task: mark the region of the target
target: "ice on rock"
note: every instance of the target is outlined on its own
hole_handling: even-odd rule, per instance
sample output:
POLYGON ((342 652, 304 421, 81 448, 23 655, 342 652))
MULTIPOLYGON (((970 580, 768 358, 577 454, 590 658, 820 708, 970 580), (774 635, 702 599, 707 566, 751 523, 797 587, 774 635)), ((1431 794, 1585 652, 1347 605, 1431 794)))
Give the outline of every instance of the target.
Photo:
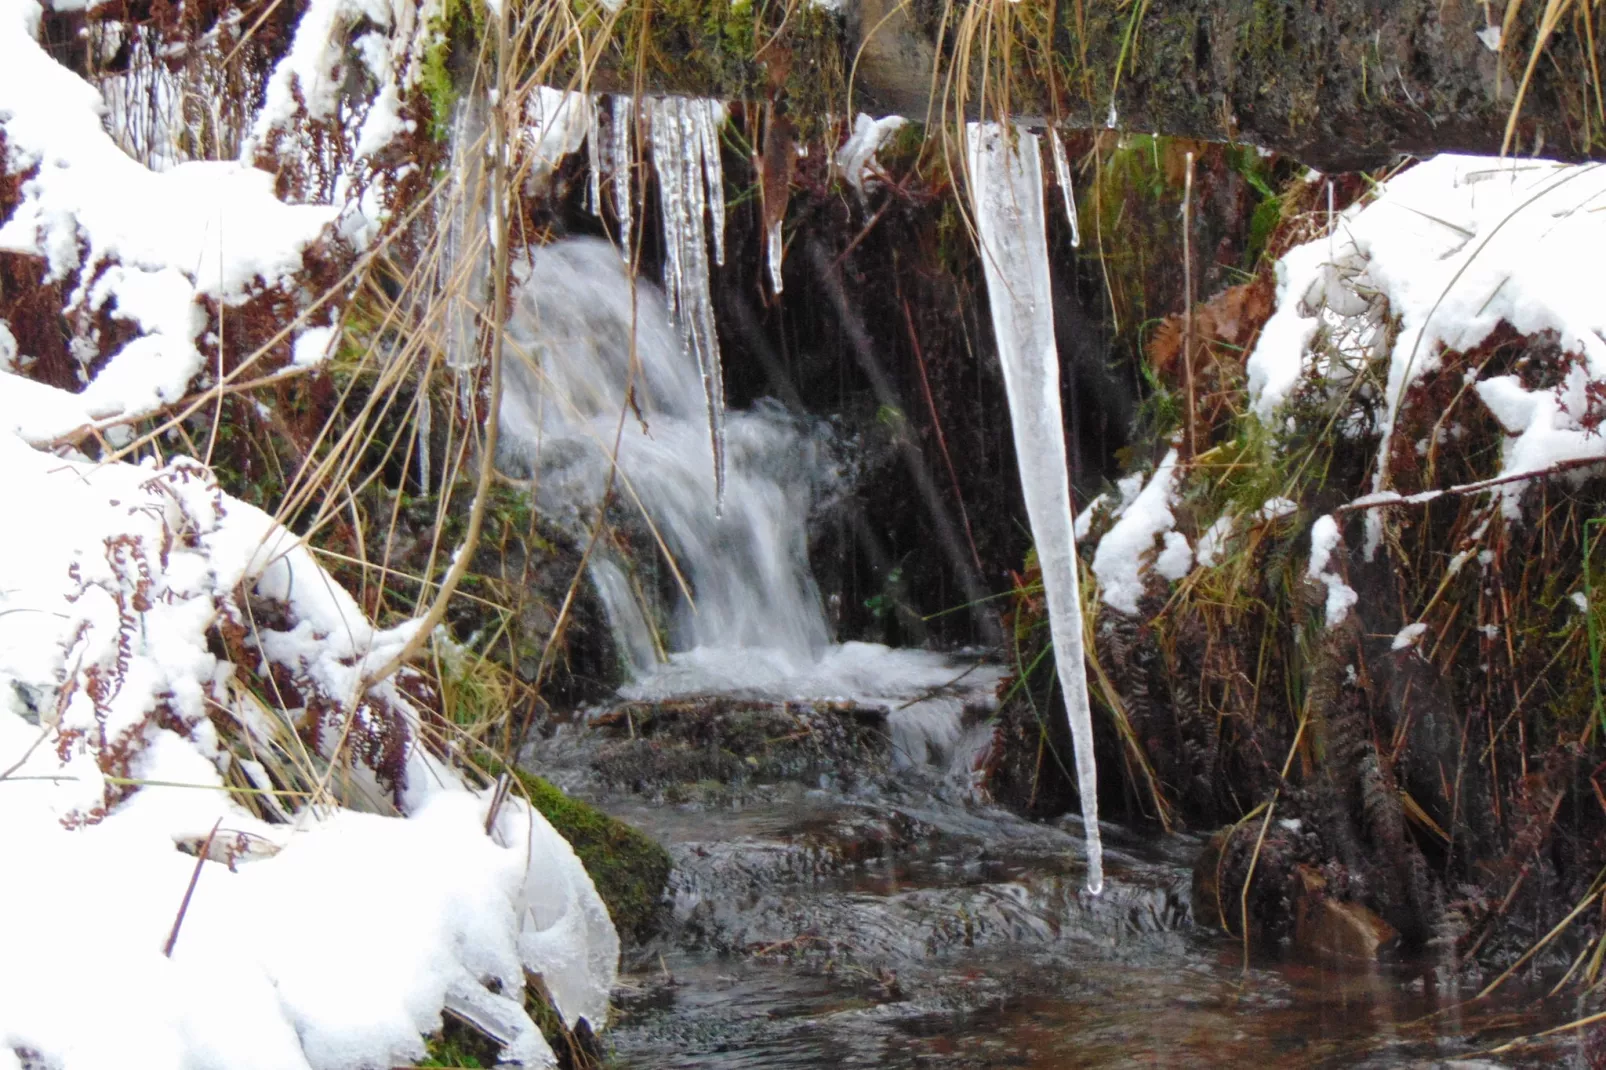
POLYGON ((547 182, 565 157, 577 151, 584 143, 593 119, 591 97, 576 91, 537 86, 526 100, 523 137, 531 156, 530 181, 538 186, 547 182))
POLYGON ((723 263, 723 180, 718 148, 718 132, 725 115, 718 102, 669 97, 653 99, 649 104, 651 151, 658 180, 664 239, 664 280, 672 315, 679 328, 685 348, 695 355, 704 387, 713 460, 716 503, 723 507, 726 469, 724 384, 711 293, 706 217, 712 208, 717 261, 723 263))
POLYGON ((1003 369, 1024 496, 1047 597, 1051 633, 1075 749, 1077 779, 1087 847, 1087 889, 1095 895, 1103 889, 1103 875, 1091 717, 1086 678, 1081 607, 1072 510, 1061 406, 1059 369, 1053 322, 1039 142, 1036 136, 993 123, 969 123, 967 135, 971 198, 982 254, 997 347, 1003 369))

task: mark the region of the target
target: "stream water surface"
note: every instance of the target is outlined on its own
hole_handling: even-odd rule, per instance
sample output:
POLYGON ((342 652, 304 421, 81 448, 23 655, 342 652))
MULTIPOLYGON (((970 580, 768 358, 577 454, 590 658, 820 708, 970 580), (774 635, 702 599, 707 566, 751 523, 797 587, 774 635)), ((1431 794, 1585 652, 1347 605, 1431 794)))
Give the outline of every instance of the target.
POLYGON ((738 801, 652 805, 620 797, 601 801, 666 844, 674 857, 674 908, 667 935, 639 961, 616 998, 620 1011, 609 1037, 623 1065, 636 1068, 1021 1067, 1527 1067, 1589 1064, 1571 1038, 1496 1056, 1485 1053, 1507 1040, 1566 1020, 1530 1010, 1519 989, 1492 1003, 1463 1007, 1475 991, 1444 984, 1431 967, 1336 968, 1322 964, 1245 962, 1236 940, 1193 926, 1188 903, 1193 837, 1139 837, 1106 825, 1109 881, 1097 900, 1082 894, 1081 828, 1030 823, 935 788, 845 791, 780 784, 738 801))

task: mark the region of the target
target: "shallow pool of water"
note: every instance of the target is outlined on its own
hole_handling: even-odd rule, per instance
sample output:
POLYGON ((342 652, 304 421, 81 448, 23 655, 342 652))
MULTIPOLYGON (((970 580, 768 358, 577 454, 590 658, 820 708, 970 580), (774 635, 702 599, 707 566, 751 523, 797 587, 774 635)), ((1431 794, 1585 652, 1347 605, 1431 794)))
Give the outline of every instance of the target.
POLYGON ((1427 964, 1358 969, 1291 962, 1246 964, 1235 941, 1193 925, 1187 903, 1192 837, 1144 838, 1110 827, 1109 887, 1096 901, 1080 893, 1079 827, 1035 824, 935 789, 842 792, 783 785, 718 805, 653 806, 626 797, 602 801, 667 844, 676 860, 674 919, 669 933, 626 976, 609 1042, 620 1065, 632 1068, 743 1068, 1360 1067, 1590 1065, 1572 1037, 1495 1056, 1488 1051, 1513 1037, 1567 1021, 1566 1008, 1535 1010, 1516 989, 1492 1003, 1465 1005, 1470 995, 1427 964))

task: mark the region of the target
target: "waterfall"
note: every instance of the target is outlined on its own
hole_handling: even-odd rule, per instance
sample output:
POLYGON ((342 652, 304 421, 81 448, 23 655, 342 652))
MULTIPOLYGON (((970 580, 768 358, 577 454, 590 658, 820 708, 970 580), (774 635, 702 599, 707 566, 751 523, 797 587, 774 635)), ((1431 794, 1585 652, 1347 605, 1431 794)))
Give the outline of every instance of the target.
MULTIPOLYGON (((683 347, 659 290, 645 283, 632 288, 627 268, 610 244, 600 240, 574 239, 537 249, 521 271, 506 336, 512 355, 505 372, 504 431, 538 471, 542 507, 587 528, 613 477, 615 497, 646 517, 693 594, 676 611, 668 644, 671 649, 763 649, 793 666, 816 660, 828 641, 824 616, 807 564, 806 522, 816 489, 835 478, 819 434, 770 405, 729 416, 724 436, 731 457, 722 516, 714 483, 704 387, 699 369, 683 347)), ((599 584, 615 624, 632 616, 618 604, 625 587, 611 580, 599 584)), ((630 638, 638 673, 653 668, 639 656, 652 645, 630 638)))
POLYGON ((914 766, 948 761, 968 775, 971 753, 962 746, 964 709, 991 705, 1000 673, 994 666, 968 667, 937 654, 862 643, 834 643, 807 559, 807 528, 811 509, 842 484, 825 427, 766 401, 726 416, 725 438, 728 460, 723 510, 709 473, 712 460, 703 378, 656 285, 630 278, 628 267, 609 242, 574 238, 536 249, 518 270, 506 336, 501 464, 507 471, 528 474, 542 512, 587 539, 609 492, 617 506, 609 518, 639 524, 641 538, 675 566, 680 594, 666 614, 654 606, 654 593, 631 581, 629 563, 599 540, 589 572, 633 676, 622 694, 648 700, 691 694, 730 693, 773 699, 842 699, 886 708, 896 762, 914 766), (666 615, 668 634, 659 635, 653 621, 666 615))
POLYGON ((1092 729, 1085 671, 1083 633, 1072 508, 1064 436, 1057 349, 1054 334, 1039 141, 1035 135, 995 123, 967 124, 969 178, 997 347, 1002 364, 1022 487, 1047 599, 1051 634, 1075 749, 1076 771, 1087 845, 1089 893, 1099 894, 1103 881, 1092 729))

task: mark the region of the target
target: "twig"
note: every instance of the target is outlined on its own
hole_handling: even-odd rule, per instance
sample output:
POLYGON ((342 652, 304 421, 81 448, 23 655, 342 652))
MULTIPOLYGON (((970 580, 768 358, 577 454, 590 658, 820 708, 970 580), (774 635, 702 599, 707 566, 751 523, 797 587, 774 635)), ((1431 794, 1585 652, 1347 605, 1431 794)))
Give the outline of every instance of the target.
POLYGON ((1479 493, 1504 484, 1546 478, 1579 469, 1606 463, 1606 457, 1586 457, 1561 461, 1546 468, 1524 471, 1442 489, 1430 490, 1407 496, 1386 492, 1365 496, 1333 509, 1335 514, 1396 505, 1411 505, 1426 504, 1440 497, 1479 493))
POLYGON ((171 958, 184 919, 196 887, 203 864, 208 859, 213 841, 222 821, 220 816, 210 831, 197 855, 196 863, 173 925, 163 951, 165 957, 171 958))
POLYGON ((1193 289, 1191 243, 1191 203, 1194 173, 1194 154, 1189 150, 1186 155, 1184 198, 1182 210, 1183 232, 1185 311, 1183 330, 1183 362, 1187 399, 1187 440, 1186 457, 1191 460, 1197 449, 1196 422, 1196 402, 1193 366, 1193 289))
MULTIPOLYGON (((916 359, 923 391, 933 423, 941 453, 948 471, 974 564, 979 574, 983 569, 958 480, 929 383, 925 361, 907 299, 902 297, 903 312, 911 343, 916 359)), ((901 281, 897 286, 901 292, 901 281)))

